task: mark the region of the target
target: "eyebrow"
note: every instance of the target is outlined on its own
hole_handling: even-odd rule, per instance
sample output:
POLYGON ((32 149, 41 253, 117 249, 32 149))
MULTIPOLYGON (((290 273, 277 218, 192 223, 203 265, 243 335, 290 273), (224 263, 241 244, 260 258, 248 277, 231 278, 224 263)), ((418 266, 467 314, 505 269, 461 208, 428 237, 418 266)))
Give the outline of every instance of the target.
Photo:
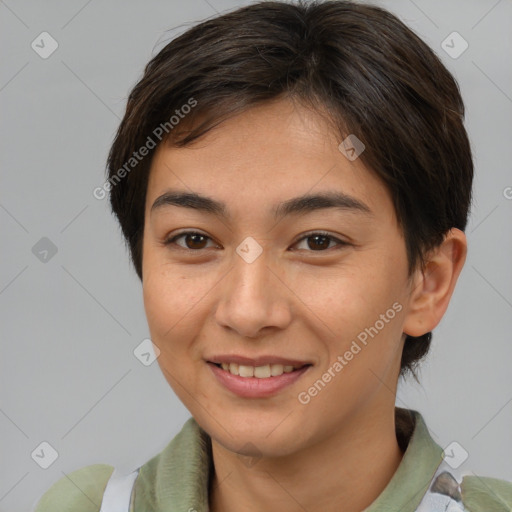
MULTIPOLYGON (((304 214, 319 210, 332 208, 346 211, 359 212, 368 215, 373 215, 371 209, 363 202, 349 195, 339 192, 326 192, 304 195, 293 198, 273 206, 271 210, 275 219, 282 218, 286 216, 304 214)), ((230 216, 225 203, 197 193, 168 190, 154 201, 150 213, 167 206, 175 206, 193 209, 214 215, 225 220, 230 221, 230 216)))

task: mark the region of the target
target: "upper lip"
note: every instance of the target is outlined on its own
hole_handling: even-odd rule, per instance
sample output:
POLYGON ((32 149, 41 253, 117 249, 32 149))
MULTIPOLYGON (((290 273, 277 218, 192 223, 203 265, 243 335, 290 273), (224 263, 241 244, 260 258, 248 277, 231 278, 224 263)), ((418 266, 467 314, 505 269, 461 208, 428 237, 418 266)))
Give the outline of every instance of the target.
POLYGON ((212 356, 211 358, 207 358, 207 361, 217 364, 228 363, 226 364, 235 363, 240 365, 255 366, 253 367, 263 366, 270 364, 280 364, 284 366, 293 366, 297 368, 307 365, 313 364, 307 361, 302 361, 294 359, 290 359, 278 356, 270 355, 263 355, 256 357, 247 357, 239 355, 228 354, 224 355, 212 356))

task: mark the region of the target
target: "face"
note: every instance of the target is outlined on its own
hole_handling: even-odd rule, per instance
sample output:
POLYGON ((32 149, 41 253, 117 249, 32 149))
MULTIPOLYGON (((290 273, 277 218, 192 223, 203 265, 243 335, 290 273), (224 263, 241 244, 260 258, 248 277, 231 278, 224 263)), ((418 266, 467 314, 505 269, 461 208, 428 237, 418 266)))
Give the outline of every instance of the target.
POLYGON ((323 440, 348 425, 393 408, 403 342, 403 326, 411 293, 404 238, 398 225, 391 199, 384 185, 357 159, 350 162, 338 148, 340 142, 320 116, 284 100, 253 108, 225 122, 186 149, 160 145, 153 159, 147 191, 143 245, 143 291, 145 308, 152 341, 160 349, 159 364, 171 387, 213 441, 234 452, 251 454, 249 443, 262 455, 283 455, 295 453, 323 440), (212 363, 231 363, 230 369, 250 375, 256 365, 256 377, 236 376, 212 363), (324 197, 300 202, 295 199, 308 195, 324 197), (184 200, 182 194, 196 194, 201 197, 184 200))

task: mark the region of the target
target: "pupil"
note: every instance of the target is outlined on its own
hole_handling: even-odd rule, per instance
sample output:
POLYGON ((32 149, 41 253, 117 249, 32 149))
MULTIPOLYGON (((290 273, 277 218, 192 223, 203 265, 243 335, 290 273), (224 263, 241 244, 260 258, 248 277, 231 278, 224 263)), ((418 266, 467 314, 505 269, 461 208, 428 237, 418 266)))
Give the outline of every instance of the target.
MULTIPOLYGON (((315 250, 320 250, 324 248, 328 248, 329 244, 329 237, 322 235, 317 235, 308 237, 308 245, 310 249, 315 250), (313 243, 310 241, 313 240, 313 243)), ((198 234, 188 234, 187 237, 187 247, 195 249, 201 249, 205 239, 204 235, 198 234)))
POLYGON ((312 244, 308 242, 308 245, 310 249, 316 250, 328 247, 329 243, 328 237, 327 237, 323 235, 315 235, 317 236, 313 236, 309 237, 310 241, 311 239, 315 240, 312 247, 312 244), (323 239, 324 243, 319 243, 320 247, 314 247, 314 244, 317 244, 319 239, 323 239))
POLYGON ((198 237, 199 238, 206 238, 202 235, 200 234, 192 234, 187 236, 187 246, 189 246, 189 248, 199 249, 203 247, 201 247, 201 242, 199 242, 199 247, 196 245, 198 237), (188 243, 190 240, 191 238, 192 240, 192 244, 188 243))

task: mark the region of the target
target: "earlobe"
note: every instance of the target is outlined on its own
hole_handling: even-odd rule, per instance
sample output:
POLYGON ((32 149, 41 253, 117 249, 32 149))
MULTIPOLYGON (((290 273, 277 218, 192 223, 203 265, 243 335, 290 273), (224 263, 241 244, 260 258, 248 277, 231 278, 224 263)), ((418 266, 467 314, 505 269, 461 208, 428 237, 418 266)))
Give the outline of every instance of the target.
POLYGON ((447 232, 441 245, 435 248, 430 252, 424 269, 418 269, 412 281, 408 311, 405 318, 403 330, 405 334, 417 337, 429 332, 436 327, 442 318, 447 308, 466 258, 467 250, 467 242, 465 234, 459 229, 454 228, 447 232))

